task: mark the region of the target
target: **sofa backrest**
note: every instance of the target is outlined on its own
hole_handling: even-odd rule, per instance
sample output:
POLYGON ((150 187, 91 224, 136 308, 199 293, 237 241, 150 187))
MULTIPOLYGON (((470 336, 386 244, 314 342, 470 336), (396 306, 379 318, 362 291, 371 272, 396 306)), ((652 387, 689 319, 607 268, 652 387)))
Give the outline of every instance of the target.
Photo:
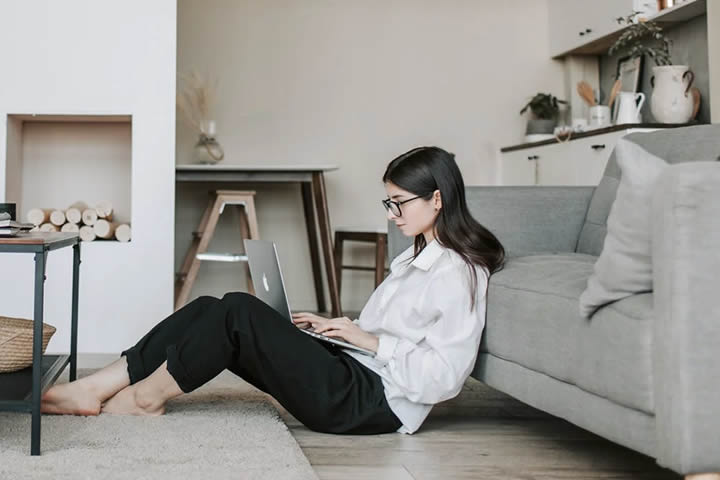
MULTIPOLYGON (((720 124, 664 129, 651 132, 629 134, 625 138, 639 145, 646 150, 672 164, 677 163, 699 161, 714 161, 720 159, 720 124)), ((615 198, 620 179, 620 170, 613 151, 610 157, 602 178, 592 197, 586 218, 579 239, 576 252, 600 256, 607 231, 606 222, 612 204, 615 198)))
MULTIPOLYGON (((475 219, 492 232, 504 246, 507 256, 516 256, 534 253, 559 252, 574 252, 592 193, 593 187, 563 186, 466 186, 466 199, 469 211, 475 219)), ((391 260, 409 246, 412 245, 413 239, 403 235, 391 220, 388 224, 388 255, 391 260)))

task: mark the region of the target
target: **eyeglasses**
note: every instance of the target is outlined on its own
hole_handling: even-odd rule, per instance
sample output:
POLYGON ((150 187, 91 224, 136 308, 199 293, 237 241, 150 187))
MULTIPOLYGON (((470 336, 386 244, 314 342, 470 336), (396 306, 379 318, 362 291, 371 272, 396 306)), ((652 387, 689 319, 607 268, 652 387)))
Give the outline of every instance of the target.
POLYGON ((421 198, 424 196, 417 196, 400 202, 391 200, 389 199, 385 199, 381 201, 385 208, 387 210, 391 211, 394 216, 401 217, 402 213, 400 206, 415 199, 421 198))

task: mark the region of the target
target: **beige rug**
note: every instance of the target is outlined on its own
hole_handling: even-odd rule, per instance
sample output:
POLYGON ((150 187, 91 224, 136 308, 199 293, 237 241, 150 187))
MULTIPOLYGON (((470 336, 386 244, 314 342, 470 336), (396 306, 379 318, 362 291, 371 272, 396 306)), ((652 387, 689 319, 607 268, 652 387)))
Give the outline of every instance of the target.
POLYGON ((164 416, 151 418, 104 415, 96 417, 44 416, 42 424, 42 456, 34 457, 29 456, 30 428, 30 414, 0 412, 0 479, 174 479, 318 479, 313 469, 267 397, 227 371, 199 390, 171 401, 164 416))

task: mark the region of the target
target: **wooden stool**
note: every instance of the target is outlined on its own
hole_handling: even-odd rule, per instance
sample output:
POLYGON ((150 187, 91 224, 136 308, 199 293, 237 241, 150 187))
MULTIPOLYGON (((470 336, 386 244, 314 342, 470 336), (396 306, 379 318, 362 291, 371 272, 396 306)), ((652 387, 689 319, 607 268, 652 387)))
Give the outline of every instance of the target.
MULTIPOLYGON (((218 190, 211 192, 209 202, 198 227, 197 231, 193 232, 193 239, 185 257, 181 270, 177 275, 175 289, 175 310, 181 308, 186 302, 197 276, 201 261, 245 262, 245 269, 250 280, 249 266, 246 255, 225 253, 208 253, 207 248, 214 234, 220 214, 222 214, 226 205, 236 206, 241 235, 241 239, 259 239, 258 229, 254 201, 255 191, 218 190)), ((254 294, 254 289, 251 281, 248 281, 249 293, 254 294)))
POLYGON ((374 230, 370 229, 347 228, 339 228, 335 229, 334 246, 335 265, 337 274, 338 295, 340 294, 341 288, 341 273, 342 269, 354 270, 375 271, 375 288, 378 287, 385 277, 385 273, 388 269, 385 268, 385 263, 387 252, 387 229, 381 229, 374 230), (343 245, 344 241, 351 241, 376 243, 375 267, 346 265, 342 265, 343 249, 343 245))

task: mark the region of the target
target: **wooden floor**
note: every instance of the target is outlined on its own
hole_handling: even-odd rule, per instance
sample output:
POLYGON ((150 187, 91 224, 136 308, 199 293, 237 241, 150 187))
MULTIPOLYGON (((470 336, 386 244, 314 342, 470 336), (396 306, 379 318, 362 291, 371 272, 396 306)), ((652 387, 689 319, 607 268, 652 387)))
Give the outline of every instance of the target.
POLYGON ((460 395, 435 407, 419 432, 412 435, 392 434, 373 436, 352 436, 321 434, 308 430, 278 404, 281 415, 319 476, 322 480, 383 480, 476 479, 499 480, 534 480, 639 479, 648 480, 681 479, 678 475, 657 466, 653 459, 612 443, 562 420, 527 406, 470 378, 460 395))

